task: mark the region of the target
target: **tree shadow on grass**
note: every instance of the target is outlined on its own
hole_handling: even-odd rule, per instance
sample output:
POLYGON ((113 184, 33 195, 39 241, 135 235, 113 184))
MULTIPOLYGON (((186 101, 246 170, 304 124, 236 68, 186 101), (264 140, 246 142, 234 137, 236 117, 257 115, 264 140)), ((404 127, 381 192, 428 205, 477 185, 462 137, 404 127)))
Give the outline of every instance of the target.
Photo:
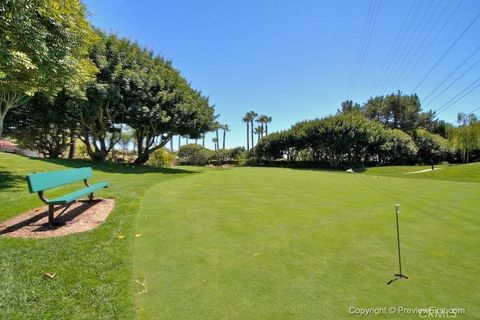
POLYGON ((14 174, 8 171, 5 171, 4 168, 0 167, 0 190, 3 191, 9 189, 15 188, 19 186, 19 184, 25 181, 25 177, 24 177, 20 175, 14 174))
POLYGON ((183 169, 171 168, 156 168, 145 166, 140 166, 127 163, 114 163, 97 161, 80 159, 53 159, 33 158, 29 158, 33 160, 51 163, 59 165, 73 168, 92 167, 93 170, 110 173, 133 174, 161 173, 164 174, 192 174, 198 172, 183 169))

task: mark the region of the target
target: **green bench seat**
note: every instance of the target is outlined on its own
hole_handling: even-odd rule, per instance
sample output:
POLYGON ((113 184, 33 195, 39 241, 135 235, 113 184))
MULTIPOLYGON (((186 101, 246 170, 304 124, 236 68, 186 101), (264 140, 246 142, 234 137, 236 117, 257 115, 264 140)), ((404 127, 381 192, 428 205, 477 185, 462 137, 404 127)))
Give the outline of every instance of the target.
POLYGON ((65 195, 60 197, 55 198, 47 201, 48 204, 52 204, 56 205, 61 204, 66 204, 74 201, 78 199, 83 196, 90 194, 99 189, 108 187, 108 183, 106 182, 101 182, 82 189, 65 195))
POLYGON ((92 170, 89 166, 84 168, 39 173, 27 174, 27 180, 28 186, 31 193, 37 192, 41 200, 49 206, 49 211, 48 220, 50 225, 54 225, 54 217, 55 205, 69 204, 86 195, 87 195, 91 202, 93 199, 93 193, 99 189, 108 187, 109 183, 107 182, 102 182, 91 185, 88 184, 88 180, 92 175, 92 170), (44 194, 44 191, 50 189, 84 180, 85 188, 51 199, 47 199, 44 194))

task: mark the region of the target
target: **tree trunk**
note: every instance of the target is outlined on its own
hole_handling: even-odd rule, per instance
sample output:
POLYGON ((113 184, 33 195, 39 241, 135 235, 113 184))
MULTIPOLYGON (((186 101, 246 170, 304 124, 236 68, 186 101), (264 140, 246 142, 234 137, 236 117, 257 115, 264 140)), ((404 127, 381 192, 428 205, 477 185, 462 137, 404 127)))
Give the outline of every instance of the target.
POLYGON ((180 150, 181 144, 181 137, 179 134, 178 139, 178 150, 180 150))
POLYGON ((249 132, 249 123, 247 120, 246 124, 247 122, 247 151, 248 151, 250 150, 249 145, 249 139, 250 141, 249 132))
POLYGON ((216 150, 219 150, 219 138, 218 129, 216 129, 216 140, 217 138, 216 143, 216 150))
POLYGON ((170 141, 170 151, 173 152, 173 137, 170 141))
POLYGON ((223 150, 225 150, 225 144, 226 134, 226 130, 224 130, 223 133, 223 150))
POLYGON ((3 129, 4 120, 6 113, 5 114, 0 111, 0 138, 2 137, 3 129))
POLYGON ((202 147, 205 147, 205 134, 203 134, 202 139, 202 147))
POLYGON ((145 151, 138 155, 134 162, 136 164, 145 164, 149 159, 149 152, 146 152, 146 149, 145 151))
POLYGON ((76 151, 77 139, 75 132, 71 132, 70 139, 70 145, 68 159, 73 159, 75 156, 76 151))
POLYGON ((251 134, 251 146, 253 149, 254 145, 254 136, 253 123, 253 119, 250 123, 251 131, 250 130, 251 134))
POLYGON ((9 91, 5 91, 1 90, 0 93, 0 138, 2 137, 4 126, 4 120, 7 113, 10 109, 20 106, 24 104, 28 101, 29 97, 21 93, 16 93, 9 91))
POLYGON ((151 153, 165 146, 173 137, 173 135, 168 135, 165 139, 161 139, 158 145, 154 146, 153 145, 155 138, 147 135, 145 139, 145 146, 143 146, 144 139, 141 137, 143 139, 138 139, 138 153, 137 158, 134 162, 134 163, 139 165, 144 164, 148 161, 151 153))
POLYGON ((268 123, 265 123, 265 135, 268 135, 268 123))

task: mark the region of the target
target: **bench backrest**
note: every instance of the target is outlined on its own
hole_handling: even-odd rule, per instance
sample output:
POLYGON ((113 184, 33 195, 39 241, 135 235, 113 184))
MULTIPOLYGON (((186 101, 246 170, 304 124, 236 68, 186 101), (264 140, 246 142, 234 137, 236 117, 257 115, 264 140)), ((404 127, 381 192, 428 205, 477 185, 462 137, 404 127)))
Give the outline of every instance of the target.
POLYGON ((29 190, 31 193, 45 190, 53 188, 74 182, 90 178, 92 175, 92 171, 91 167, 83 167, 85 168, 63 170, 59 171, 53 171, 49 172, 28 174, 27 179, 29 190))

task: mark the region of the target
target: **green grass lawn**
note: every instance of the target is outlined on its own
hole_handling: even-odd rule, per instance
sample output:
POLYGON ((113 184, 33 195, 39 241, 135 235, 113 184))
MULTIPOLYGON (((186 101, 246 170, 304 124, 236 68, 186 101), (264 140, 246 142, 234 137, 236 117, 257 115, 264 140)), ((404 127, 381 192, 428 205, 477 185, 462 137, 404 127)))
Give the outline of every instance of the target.
MULTIPOLYGON (((139 319, 350 319, 349 307, 373 307, 394 306, 417 307, 464 307, 469 319, 480 317, 478 298, 480 263, 479 211, 480 201, 480 184, 342 173, 271 168, 237 168, 223 171, 210 171, 184 179, 175 180, 151 188, 144 197, 138 216, 137 231, 144 234, 134 245, 134 275, 143 284, 136 297, 139 319), (386 285, 397 270, 394 206, 397 202, 401 204, 401 230, 403 238, 404 271, 411 279, 386 285)), ((377 318, 414 319, 419 316, 403 315, 377 318)))
POLYGON ((475 182, 480 183, 480 163, 470 163, 472 164, 449 165, 451 166, 441 165, 436 165, 434 171, 430 171, 412 174, 408 174, 408 173, 422 170, 431 169, 431 166, 401 166, 379 167, 367 169, 364 173, 372 175, 385 176, 391 176, 405 178, 438 180, 466 182, 475 182))
MULTIPOLYGON (((135 317, 134 300, 134 284, 132 280, 132 243, 135 233, 134 224, 140 200, 149 186, 189 175, 188 171, 171 169, 155 170, 144 168, 95 163, 88 161, 75 161, 61 160, 53 161, 37 160, 10 154, 0 153, 0 222, 12 216, 42 205, 37 195, 28 193, 25 177, 26 173, 66 169, 71 167, 94 166, 94 182, 107 180, 111 182, 110 188, 98 192, 99 196, 116 198, 116 207, 105 223, 90 232, 52 239, 17 239, 0 237, 0 319, 131 319, 135 317), (43 276, 43 271, 58 273, 54 279, 48 279, 43 276), (123 241, 116 237, 121 234, 127 236, 123 241)), ((68 190, 72 191, 83 184, 80 183, 46 195, 57 195, 68 190)))
MULTIPOLYGON (((372 168, 360 174, 337 172, 272 168, 238 168, 219 170, 191 168, 156 170, 146 168, 66 160, 48 161, 0 153, 0 221, 42 204, 36 195, 28 193, 24 177, 26 173, 93 165, 95 181, 109 180, 112 187, 101 192, 102 196, 116 198, 116 207, 105 223, 90 232, 51 239, 29 240, 0 237, 0 319, 115 319, 341 319, 360 318, 348 314, 348 307, 374 307, 393 306, 416 307, 462 307, 466 309, 465 319, 479 318, 478 287, 480 256, 479 218, 480 164, 454 166, 433 172, 410 175, 402 173, 423 169, 419 167, 372 168), (394 206, 401 203, 401 225, 404 271, 411 279, 386 285, 397 270, 394 206), (57 272, 55 279, 45 279, 43 271, 57 272)), ((413 315, 381 316, 375 318, 402 319, 419 318, 413 315)))

